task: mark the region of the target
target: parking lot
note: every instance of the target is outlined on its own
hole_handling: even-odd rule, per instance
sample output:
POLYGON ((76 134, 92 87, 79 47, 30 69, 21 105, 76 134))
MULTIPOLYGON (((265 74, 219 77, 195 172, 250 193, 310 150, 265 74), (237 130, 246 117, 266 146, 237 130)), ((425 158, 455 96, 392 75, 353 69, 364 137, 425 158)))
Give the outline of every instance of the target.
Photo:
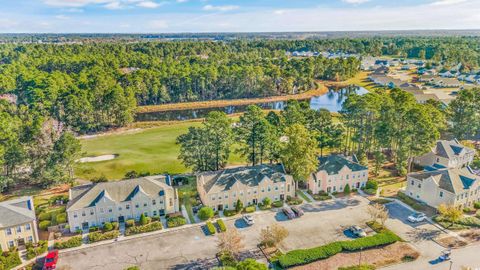
MULTIPOLYGON (((192 227, 173 232, 167 232, 151 236, 128 240, 118 242, 61 254, 59 261, 59 269, 89 269, 93 270, 108 269, 123 269, 129 266, 137 265, 142 269, 207 269, 216 262, 215 255, 217 251, 215 236, 207 236, 200 227, 192 227)), ((249 252, 254 256, 258 256, 258 247, 260 230, 277 222, 288 229, 289 235, 282 246, 284 250, 313 247, 334 241, 347 238, 343 231, 347 227, 351 225, 364 225, 368 219, 368 215, 365 210, 369 201, 362 197, 354 196, 354 197, 325 202, 317 202, 300 206, 306 214, 302 218, 288 220, 284 214, 276 211, 257 212, 253 215, 256 224, 247 227, 240 217, 228 220, 226 224, 230 227, 235 226, 245 237, 245 250, 249 252)))

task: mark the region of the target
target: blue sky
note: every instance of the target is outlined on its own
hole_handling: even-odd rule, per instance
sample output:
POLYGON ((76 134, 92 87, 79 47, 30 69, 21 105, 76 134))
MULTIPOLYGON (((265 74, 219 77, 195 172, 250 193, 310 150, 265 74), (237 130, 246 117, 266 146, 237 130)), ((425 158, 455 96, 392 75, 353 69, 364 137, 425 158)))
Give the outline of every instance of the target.
POLYGON ((301 0, 0 0, 0 33, 23 32, 75 33, 96 32, 136 33, 155 32, 248 32, 273 31, 339 31, 372 30, 431 29, 480 29, 480 0, 301 0))

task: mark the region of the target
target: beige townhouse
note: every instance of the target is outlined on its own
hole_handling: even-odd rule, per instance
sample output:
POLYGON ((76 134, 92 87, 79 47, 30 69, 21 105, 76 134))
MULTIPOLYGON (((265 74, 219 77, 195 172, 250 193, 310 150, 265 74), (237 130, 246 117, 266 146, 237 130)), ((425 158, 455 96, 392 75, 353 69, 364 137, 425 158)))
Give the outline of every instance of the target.
POLYGON ((161 216, 179 211, 178 193, 171 185, 171 180, 169 176, 157 175, 134 179, 111 182, 106 182, 79 186, 71 188, 69 192, 70 201, 67 206, 67 212, 70 229, 73 232, 80 229, 85 230, 93 226, 101 226, 106 222, 123 222, 129 219, 133 219, 138 220, 143 213, 146 216, 161 216))
POLYGON ((452 205, 456 206, 460 208, 467 207, 471 208, 475 202, 480 201, 480 176, 474 174, 469 166, 460 168, 444 168, 436 170, 411 173, 407 177, 407 185, 405 193, 412 198, 425 203, 436 208, 441 204, 452 205))
POLYGON ((471 164, 474 158, 475 153, 475 149, 469 148, 464 146, 460 144, 458 140, 454 139, 455 140, 441 140, 437 141, 436 145, 431 150, 431 151, 423 155, 414 158, 414 163, 418 165, 427 169, 451 168, 459 168, 467 166, 471 164))
POLYGON ((292 176, 285 173, 284 165, 278 164, 276 165, 261 165, 246 167, 231 168, 217 171, 205 172, 197 174, 197 187, 202 203, 207 206, 219 211, 223 210, 234 209, 238 199, 242 202, 244 206, 255 205, 262 202, 264 198, 270 198, 272 202, 279 200, 285 201, 288 196, 295 196, 294 180, 292 176))
POLYGON ((307 182, 307 187, 314 195, 321 191, 329 193, 336 192, 342 192, 347 184, 349 185, 351 189, 358 189, 364 187, 368 179, 368 167, 360 165, 355 155, 347 157, 342 155, 333 154, 325 157, 319 157, 319 163, 317 171, 311 174, 307 182))
POLYGON ((22 246, 29 242, 36 243, 38 242, 38 234, 34 206, 32 197, 22 197, 16 199, 0 202, 0 249, 5 251, 13 247, 22 246))

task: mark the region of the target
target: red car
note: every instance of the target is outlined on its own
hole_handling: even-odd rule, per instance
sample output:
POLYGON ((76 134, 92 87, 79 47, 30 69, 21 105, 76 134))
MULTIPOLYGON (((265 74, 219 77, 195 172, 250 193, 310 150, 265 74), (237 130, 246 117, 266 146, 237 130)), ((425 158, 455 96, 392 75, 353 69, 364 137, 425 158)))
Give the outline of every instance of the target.
POLYGON ((53 250, 47 254, 44 261, 43 270, 49 270, 56 269, 56 265, 58 260, 58 250, 53 250))

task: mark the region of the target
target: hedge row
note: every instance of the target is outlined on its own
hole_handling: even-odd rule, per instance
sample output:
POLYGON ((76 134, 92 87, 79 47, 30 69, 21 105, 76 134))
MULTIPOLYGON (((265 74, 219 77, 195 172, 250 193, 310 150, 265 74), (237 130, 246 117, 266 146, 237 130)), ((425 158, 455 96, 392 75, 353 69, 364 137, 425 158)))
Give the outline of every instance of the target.
POLYGON ((114 231, 109 231, 104 233, 98 232, 93 232, 89 233, 88 238, 89 236, 89 242, 92 243, 105 240, 113 239, 117 238, 120 234, 118 230, 112 230, 114 231))
POLYGON ((75 236, 66 241, 60 242, 55 242, 54 247, 56 249, 63 249, 77 247, 82 245, 82 236, 75 236))
POLYGON ((169 217, 167 220, 167 226, 170 228, 182 226, 186 224, 187 223, 185 218, 182 216, 177 216, 173 217, 169 217))
POLYGON ((221 232, 225 232, 227 229, 225 224, 223 220, 222 219, 218 219, 220 220, 217 220, 217 223, 219 228, 221 232))
POLYGON ((343 251, 359 251, 357 250, 372 248, 394 243, 401 240, 397 235, 389 231, 385 231, 372 236, 349 241, 340 241, 310 249, 294 250, 287 253, 279 258, 279 262, 283 268, 307 264, 319 260, 328 258, 343 251))
POLYGON ((125 234, 126 236, 130 235, 142 233, 150 232, 162 229, 162 225, 161 222, 157 221, 144 225, 130 227, 126 229, 125 234))
POLYGON ((252 213, 256 211, 256 206, 254 205, 250 206, 248 206, 244 208, 244 212, 247 213, 252 213))
POLYGON ((207 222, 206 223, 207 229, 210 235, 212 235, 216 233, 216 230, 214 225, 209 221, 207 222))

